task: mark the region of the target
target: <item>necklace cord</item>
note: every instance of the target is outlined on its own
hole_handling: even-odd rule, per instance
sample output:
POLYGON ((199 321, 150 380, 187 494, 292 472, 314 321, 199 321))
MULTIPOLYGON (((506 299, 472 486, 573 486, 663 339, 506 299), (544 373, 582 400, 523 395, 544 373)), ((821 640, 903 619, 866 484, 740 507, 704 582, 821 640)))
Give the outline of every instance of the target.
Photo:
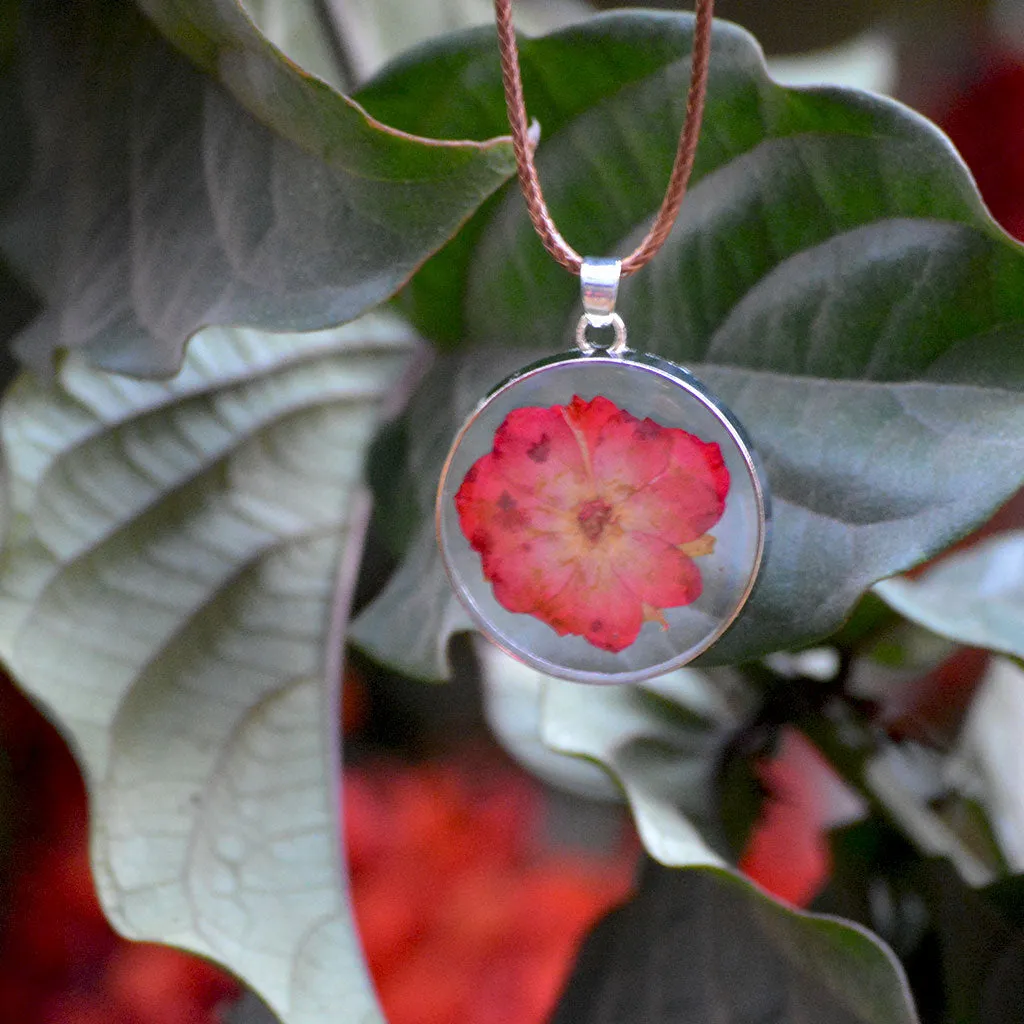
MULTIPOLYGON (((531 220, 546 249, 558 263, 573 274, 579 275, 583 259, 562 237, 552 219, 543 196, 533 156, 534 145, 530 137, 515 32, 512 17, 512 0, 494 0, 504 90, 519 180, 531 220)), ((665 242, 675 221, 689 182, 699 138, 705 102, 711 43, 713 0, 696 0, 696 17, 692 55, 692 62, 685 121, 682 129, 668 186, 657 215, 648 233, 634 252, 621 261, 621 274, 627 275, 639 270, 649 262, 665 242)))

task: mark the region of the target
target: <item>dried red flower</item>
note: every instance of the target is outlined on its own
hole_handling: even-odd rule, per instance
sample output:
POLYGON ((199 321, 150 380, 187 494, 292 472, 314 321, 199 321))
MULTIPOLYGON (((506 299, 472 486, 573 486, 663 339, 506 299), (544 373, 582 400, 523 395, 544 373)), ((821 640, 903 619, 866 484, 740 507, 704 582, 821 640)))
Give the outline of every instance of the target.
POLYGON ((496 600, 509 611, 534 615, 561 634, 579 635, 598 648, 617 653, 634 643, 645 620, 667 627, 662 610, 690 604, 700 596, 703 582, 693 557, 712 553, 715 540, 706 533, 722 517, 730 479, 717 444, 707 443, 681 429, 662 426, 650 419, 638 419, 601 395, 587 402, 575 396, 570 405, 514 409, 496 431, 493 450, 470 467, 455 498, 461 530, 482 559, 483 576, 491 583, 496 600))

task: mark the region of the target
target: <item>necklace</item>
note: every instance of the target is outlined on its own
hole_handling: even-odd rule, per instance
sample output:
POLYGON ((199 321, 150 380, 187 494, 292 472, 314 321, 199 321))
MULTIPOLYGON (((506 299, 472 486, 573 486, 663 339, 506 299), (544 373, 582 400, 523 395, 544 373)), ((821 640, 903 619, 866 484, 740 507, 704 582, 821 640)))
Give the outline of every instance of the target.
POLYGON ((623 318, 614 310, 620 278, 645 266, 669 235, 685 193, 699 138, 710 56, 713 0, 698 0, 687 111, 668 188, 651 229, 635 251, 623 260, 580 256, 562 238, 548 213, 534 163, 509 0, 494 0, 504 85, 520 184, 531 220, 546 249, 563 268, 580 276, 583 310, 576 332, 576 349, 525 367, 483 399, 458 433, 442 471, 436 506, 438 542, 453 588, 482 632, 507 653, 551 676, 591 683, 634 683, 682 666, 709 648, 733 623, 751 594, 765 554, 769 513, 768 489, 752 446, 734 416, 686 369, 656 356, 630 350, 623 318), (612 341, 602 348, 588 332, 611 330, 612 341))

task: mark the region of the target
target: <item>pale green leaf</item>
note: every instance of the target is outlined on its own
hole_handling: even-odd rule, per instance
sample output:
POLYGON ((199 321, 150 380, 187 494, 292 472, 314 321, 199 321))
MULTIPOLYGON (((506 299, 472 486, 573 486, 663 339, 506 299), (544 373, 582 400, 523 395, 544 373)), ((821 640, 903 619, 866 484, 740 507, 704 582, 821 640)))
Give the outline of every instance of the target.
POLYGON ((647 853, 664 867, 682 869, 687 877, 656 872, 661 892, 649 901, 641 888, 638 911, 624 910, 631 923, 597 953, 586 951, 555 1020, 583 1024, 606 1021, 666 1024, 682 1019, 734 1021, 769 1020, 795 1024, 813 1024, 825 1020, 856 1024, 910 1024, 917 1020, 899 962, 879 940, 853 923, 797 911, 777 902, 732 869, 713 847, 720 846, 715 819, 715 778, 723 724, 697 710, 709 706, 693 687, 700 674, 683 670, 639 687, 594 687, 549 680, 542 722, 544 740, 556 751, 585 758, 604 767, 623 789, 647 853), (748 965, 749 977, 736 973, 740 963, 748 965))
POLYGON ((452 590, 444 571, 434 531, 425 529, 418 535, 399 568, 378 597, 353 620, 349 637, 358 647, 380 662, 411 678, 433 681, 450 678, 451 672, 448 650, 450 638, 455 634, 472 631, 473 623, 452 590), (415 607, 419 614, 409 615, 409 607, 415 607))
POLYGON ((543 743, 540 733, 541 697, 548 678, 514 659, 479 636, 474 645, 479 665, 485 719, 493 734, 509 755, 525 768, 552 786, 588 800, 617 801, 621 799, 621 791, 599 766, 559 753, 543 743))
MULTIPOLYGON (((494 24, 493 0, 419 0, 414 5, 402 0, 325 0, 339 30, 356 78, 363 79, 375 72, 390 59, 415 45, 443 34, 470 27, 494 24)), ((518 29, 532 34, 547 31, 583 18, 592 10, 584 0, 519 0, 515 6, 515 21, 518 29)))
POLYGON ((974 797, 986 809, 1002 853, 1011 869, 1017 873, 1024 872, 1024 725, 1024 673, 1018 665, 1006 659, 995 659, 974 700, 960 739, 952 774, 970 796, 974 797))
POLYGON ((863 776, 863 784, 890 820, 895 822, 922 856, 948 860, 968 886, 980 887, 991 883, 998 878, 998 866, 990 862, 984 851, 975 850, 932 806, 932 802, 943 794, 946 787, 940 773, 943 767, 939 754, 908 744, 898 745, 889 742, 865 761, 863 776))
POLYGON ((331 40, 332 24, 327 20, 324 0, 244 0, 243 6, 261 33, 290 60, 299 65, 305 72, 315 75, 339 91, 352 84, 345 82, 336 49, 331 40))
POLYGON ((853 87, 888 95, 892 94, 897 82, 899 49, 894 34, 873 27, 867 31, 827 49, 772 58, 768 59, 768 68, 773 78, 781 84, 789 86, 815 86, 824 85, 853 87))
POLYGON ((1012 531, 988 538, 963 551, 950 555, 915 578, 896 577, 880 582, 873 590, 895 611, 932 632, 966 645, 980 647, 1024 659, 1024 531, 1012 531))
POLYGON ((559 753, 584 758, 605 768, 624 791, 642 841, 650 856, 668 866, 723 867, 725 845, 716 812, 715 771, 726 740, 738 723, 738 716, 701 693, 711 685, 699 672, 683 669, 636 686, 593 686, 546 678, 542 700, 541 736, 547 746, 559 753))
POLYGON ((71 355, 51 385, 23 375, 4 402, 0 430, 10 470, 14 517, 11 540, 0 565, 0 654, 22 687, 45 706, 68 736, 84 770, 91 799, 93 864, 105 911, 118 930, 131 937, 161 940, 205 955, 234 970, 260 993, 287 1024, 381 1020, 363 967, 347 899, 338 836, 338 693, 344 622, 368 508, 362 481, 363 460, 385 395, 402 372, 414 343, 402 323, 379 316, 326 332, 278 336, 237 329, 209 329, 194 339, 179 375, 162 384, 101 373, 71 355))

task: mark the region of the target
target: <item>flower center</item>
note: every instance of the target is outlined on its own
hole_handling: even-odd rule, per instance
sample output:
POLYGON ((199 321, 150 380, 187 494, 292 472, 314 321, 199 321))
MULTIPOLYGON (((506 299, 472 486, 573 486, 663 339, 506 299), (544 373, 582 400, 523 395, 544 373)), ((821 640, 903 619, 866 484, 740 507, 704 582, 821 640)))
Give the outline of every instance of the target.
POLYGON ((611 521, 613 516, 612 507, 602 500, 598 498, 586 502, 581 505, 577 515, 577 520, 583 534, 591 543, 595 543, 600 539, 605 528, 611 521))

